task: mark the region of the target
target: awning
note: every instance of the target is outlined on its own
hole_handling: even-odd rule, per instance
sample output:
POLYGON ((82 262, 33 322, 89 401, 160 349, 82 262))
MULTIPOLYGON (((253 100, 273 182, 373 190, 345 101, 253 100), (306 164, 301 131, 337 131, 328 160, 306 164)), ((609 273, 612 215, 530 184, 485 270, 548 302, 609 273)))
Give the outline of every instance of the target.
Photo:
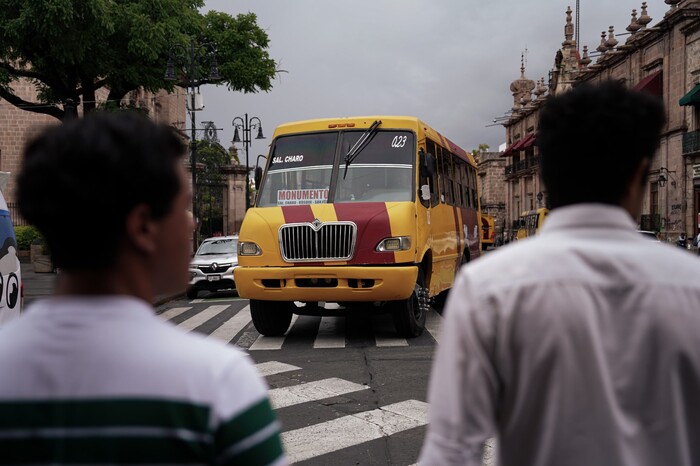
POLYGON ((692 90, 682 97, 679 101, 679 105, 681 106, 696 105, 700 105, 700 84, 697 84, 692 90))
POLYGON ((536 140, 536 134, 532 133, 525 138, 522 143, 518 150, 525 150, 533 146, 536 140))
POLYGON ((532 133, 519 140, 514 143, 504 151, 502 155, 503 157, 508 156, 513 152, 524 150, 530 148, 534 143, 536 138, 536 134, 532 133))
POLYGON ((659 97, 663 95, 663 87, 662 89, 663 80, 662 69, 642 79, 638 84, 633 87, 634 90, 642 92, 659 97))

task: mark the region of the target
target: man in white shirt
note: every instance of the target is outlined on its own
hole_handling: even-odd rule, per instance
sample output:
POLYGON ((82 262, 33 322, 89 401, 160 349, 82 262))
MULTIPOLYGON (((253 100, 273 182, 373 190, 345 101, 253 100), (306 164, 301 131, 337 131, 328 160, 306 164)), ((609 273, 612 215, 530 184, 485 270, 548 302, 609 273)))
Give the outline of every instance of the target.
POLYGON ((26 314, 5 327, 0 335, 0 461, 4 464, 168 464, 277 465, 287 464, 279 437, 279 427, 269 403, 266 386, 247 356, 233 347, 181 331, 156 317, 150 304, 157 294, 183 290, 188 282, 192 221, 187 209, 192 201, 182 158, 185 147, 175 131, 132 112, 96 114, 49 128, 27 145, 17 193, 21 214, 42 232, 55 263, 61 270, 53 297, 28 307, 26 314))
POLYGON ((430 422, 420 461, 424 465, 481 465, 482 442, 496 436, 501 465, 538 466, 566 465, 604 466, 699 465, 700 457, 700 261, 677 248, 650 242, 636 232, 650 166, 665 120, 661 101, 629 90, 617 82, 595 86, 585 84, 548 100, 540 115, 538 144, 542 160, 542 177, 553 209, 539 235, 498 250, 462 269, 447 303, 443 328, 429 388, 430 422))

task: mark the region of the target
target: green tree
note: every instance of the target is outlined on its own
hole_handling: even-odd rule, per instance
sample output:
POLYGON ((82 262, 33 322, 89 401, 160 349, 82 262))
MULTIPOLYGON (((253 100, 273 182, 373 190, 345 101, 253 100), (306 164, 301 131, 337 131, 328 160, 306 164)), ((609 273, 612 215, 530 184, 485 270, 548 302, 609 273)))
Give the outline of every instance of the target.
POLYGON ((214 11, 203 14, 198 10, 205 5, 203 0, 0 0, 0 98, 24 110, 51 115, 59 119, 66 116, 62 105, 68 98, 81 103, 85 114, 96 109, 96 91, 103 87, 109 88, 108 102, 118 102, 129 92, 141 87, 153 92, 163 89, 170 91, 181 83, 164 80, 164 70, 172 44, 189 45, 189 37, 196 37, 198 43, 215 43, 222 83, 232 90, 247 92, 269 91, 278 66, 267 54, 268 38, 266 32, 257 26, 255 14, 249 13, 236 16, 214 11), (38 100, 30 103, 14 93, 11 85, 21 78, 29 79, 38 91, 38 100))
POLYGON ((480 143, 477 149, 473 149, 471 152, 474 157, 476 157, 480 154, 488 151, 490 147, 489 145, 484 143, 480 143))

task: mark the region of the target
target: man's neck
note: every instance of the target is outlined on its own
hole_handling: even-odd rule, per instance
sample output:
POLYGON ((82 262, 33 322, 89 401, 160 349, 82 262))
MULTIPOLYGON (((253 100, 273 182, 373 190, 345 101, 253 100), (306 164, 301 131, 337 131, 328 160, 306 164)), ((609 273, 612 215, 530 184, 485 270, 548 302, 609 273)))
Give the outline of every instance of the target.
POLYGON ((132 296, 148 302, 153 302, 153 293, 150 282, 142 279, 139 273, 126 273, 117 269, 113 270, 81 270, 61 271, 58 276, 54 292, 55 296, 82 295, 121 295, 132 296))

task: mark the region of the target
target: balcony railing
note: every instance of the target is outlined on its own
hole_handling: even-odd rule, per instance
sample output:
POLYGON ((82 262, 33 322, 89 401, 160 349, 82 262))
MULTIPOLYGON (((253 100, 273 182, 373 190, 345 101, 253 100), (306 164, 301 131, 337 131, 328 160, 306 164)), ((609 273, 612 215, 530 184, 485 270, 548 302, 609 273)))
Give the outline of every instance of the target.
POLYGON ((540 161, 540 155, 526 157, 524 160, 517 161, 512 164, 505 167, 505 175, 509 175, 516 174, 535 167, 539 165, 540 161))
POLYGON ((688 154, 696 152, 700 152, 700 130, 689 132, 683 133, 682 146, 682 154, 688 154))

